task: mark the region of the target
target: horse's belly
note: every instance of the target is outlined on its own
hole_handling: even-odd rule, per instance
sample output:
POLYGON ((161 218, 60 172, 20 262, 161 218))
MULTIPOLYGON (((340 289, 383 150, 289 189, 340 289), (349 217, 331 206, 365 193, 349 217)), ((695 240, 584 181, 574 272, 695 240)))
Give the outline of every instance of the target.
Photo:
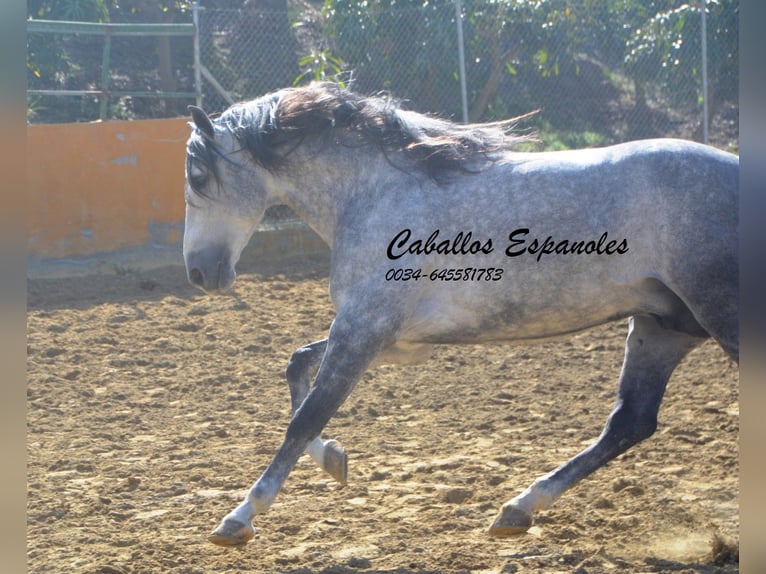
POLYGON ((594 315, 586 317, 578 317, 578 321, 567 321, 560 318, 499 325, 493 317, 484 322, 473 322, 469 324, 436 324, 426 329, 421 328, 406 331, 402 335, 402 340, 413 343, 438 344, 476 344, 498 342, 535 342, 554 338, 579 331, 614 320, 631 316, 633 312, 617 312, 607 315, 594 315))
POLYGON ((585 329, 614 320, 627 317, 638 312, 650 312, 661 308, 640 295, 637 290, 627 289, 617 292, 598 294, 590 298, 567 300, 564 296, 548 301, 538 299, 534 301, 499 298, 495 300, 488 296, 466 297, 436 297, 423 301, 406 320, 401 331, 400 340, 413 343, 450 344, 482 343, 508 341, 531 341, 551 338, 585 329))

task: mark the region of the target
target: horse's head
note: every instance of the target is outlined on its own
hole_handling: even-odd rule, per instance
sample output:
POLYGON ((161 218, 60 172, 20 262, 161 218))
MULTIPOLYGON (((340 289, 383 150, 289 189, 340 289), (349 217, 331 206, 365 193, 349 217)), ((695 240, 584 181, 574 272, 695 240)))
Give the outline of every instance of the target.
POLYGON ((188 278, 192 284, 209 292, 225 289, 231 286, 236 276, 234 267, 269 204, 266 191, 260 181, 252 157, 243 151, 228 123, 210 119, 201 108, 190 106, 193 130, 187 144, 185 198, 186 206, 183 252, 188 278))

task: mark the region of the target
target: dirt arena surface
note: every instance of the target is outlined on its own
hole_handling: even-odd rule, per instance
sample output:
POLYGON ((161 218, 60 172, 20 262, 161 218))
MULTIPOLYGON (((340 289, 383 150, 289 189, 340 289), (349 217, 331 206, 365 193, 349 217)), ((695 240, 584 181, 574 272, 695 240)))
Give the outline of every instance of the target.
POLYGON ((388 573, 393 574, 557 572, 594 573, 651 572, 738 572, 738 368, 710 341, 688 356, 670 381, 656 434, 565 494, 524 536, 492 540, 485 534, 500 505, 595 440, 614 402, 626 328, 623 321, 557 341, 533 346, 441 347, 427 363, 416 366, 384 366, 368 372, 324 434, 339 441, 349 452, 349 485, 340 488, 304 455, 271 510, 256 520, 256 538, 244 548, 226 549, 207 543, 206 536, 238 502, 267 465, 280 442, 289 419, 289 393, 282 373, 294 348, 325 336, 334 315, 327 294, 328 256, 314 256, 274 262, 246 262, 232 293, 211 298, 187 286, 182 267, 140 272, 123 269, 94 277, 30 280, 28 294, 28 572, 60 572, 97 574, 250 572, 304 574, 388 573))

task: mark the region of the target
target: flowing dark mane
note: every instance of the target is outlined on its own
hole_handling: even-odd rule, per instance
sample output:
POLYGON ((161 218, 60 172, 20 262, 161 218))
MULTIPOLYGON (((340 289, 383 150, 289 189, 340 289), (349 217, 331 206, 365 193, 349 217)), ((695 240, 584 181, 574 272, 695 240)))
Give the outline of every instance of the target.
MULTIPOLYGON (((341 145, 356 146, 373 144, 385 153, 400 152, 414 165, 422 169, 435 181, 441 182, 456 172, 474 173, 495 160, 498 152, 509 150, 521 142, 530 140, 529 136, 510 135, 509 130, 520 118, 486 124, 460 124, 403 109, 397 100, 380 96, 365 97, 331 82, 321 82, 302 87, 284 89, 252 101, 233 105, 215 120, 216 124, 231 131, 241 147, 249 152, 258 164, 269 170, 278 170, 294 148, 309 139, 335 134, 341 145)), ((201 137, 193 139, 188 148, 189 154, 214 170, 215 155, 222 155, 211 140, 201 137)))

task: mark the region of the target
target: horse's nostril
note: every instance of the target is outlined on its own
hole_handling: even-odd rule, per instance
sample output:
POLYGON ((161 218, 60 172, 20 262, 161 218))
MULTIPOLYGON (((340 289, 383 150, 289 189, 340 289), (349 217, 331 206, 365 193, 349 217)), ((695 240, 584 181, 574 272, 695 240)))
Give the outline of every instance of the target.
POLYGON ((203 286, 204 282, 204 277, 202 272, 197 268, 193 268, 189 273, 189 278, 191 283, 197 286, 203 286))

